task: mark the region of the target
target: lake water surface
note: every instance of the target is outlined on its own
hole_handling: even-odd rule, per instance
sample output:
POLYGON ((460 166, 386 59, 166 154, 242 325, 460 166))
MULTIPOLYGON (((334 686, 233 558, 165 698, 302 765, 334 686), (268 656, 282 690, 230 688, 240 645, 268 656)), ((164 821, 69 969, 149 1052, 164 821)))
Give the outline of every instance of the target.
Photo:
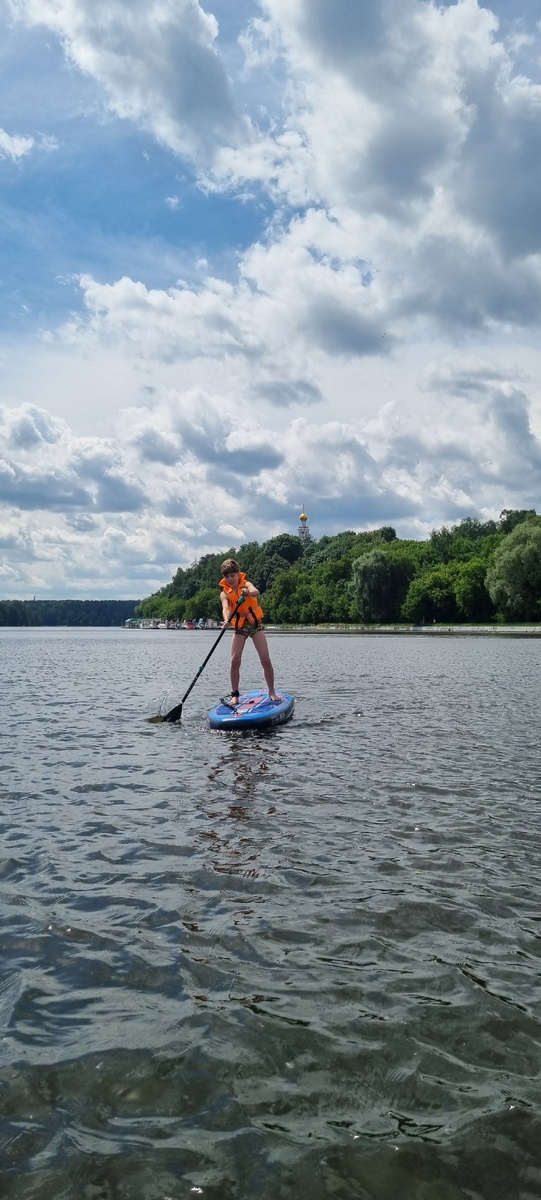
MULTIPOLYGON (((530 1200, 541 1195, 541 775, 539 765, 541 641, 395 636, 270 635, 278 685, 297 696, 294 721, 265 735, 210 732, 205 711, 229 688, 225 638, 186 703, 180 726, 149 725, 144 716, 179 701, 217 635, 202 632, 0 629, 0 947, 0 1196, 13 1200, 288 1200, 530 1200)), ((249 644, 244 657, 243 687, 262 686, 258 659, 249 644)))

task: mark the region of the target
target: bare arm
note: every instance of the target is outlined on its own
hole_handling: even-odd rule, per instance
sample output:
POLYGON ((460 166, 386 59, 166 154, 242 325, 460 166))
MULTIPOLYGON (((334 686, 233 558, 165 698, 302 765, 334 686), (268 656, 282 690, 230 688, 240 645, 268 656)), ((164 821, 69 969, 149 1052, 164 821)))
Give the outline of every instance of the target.
POLYGON ((228 598, 226 592, 222 591, 220 594, 220 598, 222 606, 222 610, 223 622, 226 623, 228 622, 230 615, 230 607, 228 598))

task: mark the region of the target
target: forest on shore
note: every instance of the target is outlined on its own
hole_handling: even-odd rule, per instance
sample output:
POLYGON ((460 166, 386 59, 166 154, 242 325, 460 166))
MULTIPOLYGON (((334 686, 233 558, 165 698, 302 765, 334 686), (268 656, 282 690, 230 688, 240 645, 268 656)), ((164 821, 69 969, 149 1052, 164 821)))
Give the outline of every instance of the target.
POLYGON ((34 600, 30 601, 10 600, 0 601, 0 626, 121 626, 128 618, 133 616, 138 600, 68 600, 34 600))
POLYGON ((391 526, 363 532, 349 531, 306 541, 284 532, 261 544, 254 542, 205 556, 188 568, 179 568, 170 583, 137 605, 136 615, 167 620, 222 618, 219 596, 220 563, 227 557, 236 557, 247 576, 262 593, 266 622, 279 625, 353 624, 541 622, 541 517, 533 510, 503 510, 498 521, 465 518, 456 525, 433 530, 426 541, 399 539, 391 526))

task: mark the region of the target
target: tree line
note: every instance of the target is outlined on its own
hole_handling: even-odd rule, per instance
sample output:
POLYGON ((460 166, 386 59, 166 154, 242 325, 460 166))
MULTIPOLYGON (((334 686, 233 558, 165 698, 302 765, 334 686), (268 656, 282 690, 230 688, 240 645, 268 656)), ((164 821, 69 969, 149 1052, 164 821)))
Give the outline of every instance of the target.
POLYGON ((40 600, 24 601, 12 600, 0 601, 0 626, 121 626, 128 618, 133 616, 138 600, 68 600, 40 600))
POLYGON ((261 544, 254 542, 204 556, 187 569, 179 568, 170 583, 138 604, 137 615, 172 620, 208 618, 221 619, 218 583, 221 563, 227 556, 236 558, 248 576, 264 595, 265 619, 274 624, 364 623, 368 624, 487 623, 496 621, 533 622, 541 620, 541 517, 533 510, 503 510, 498 521, 481 521, 469 517, 452 526, 434 530, 426 541, 399 539, 391 526, 358 533, 349 531, 305 542, 285 532, 261 544))

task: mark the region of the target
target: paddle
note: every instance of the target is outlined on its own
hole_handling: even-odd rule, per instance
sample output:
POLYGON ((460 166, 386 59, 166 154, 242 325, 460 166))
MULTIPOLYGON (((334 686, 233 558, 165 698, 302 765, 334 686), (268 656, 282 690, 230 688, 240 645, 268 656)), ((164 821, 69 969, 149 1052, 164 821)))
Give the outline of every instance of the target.
POLYGON ((239 599, 227 622, 222 629, 216 641, 198 670, 188 689, 182 698, 181 702, 172 708, 167 714, 158 716, 150 719, 153 723, 164 722, 175 723, 179 721, 181 717, 183 705, 204 669, 207 663, 217 647, 221 639, 224 635, 232 619, 246 598, 243 594, 239 599))

